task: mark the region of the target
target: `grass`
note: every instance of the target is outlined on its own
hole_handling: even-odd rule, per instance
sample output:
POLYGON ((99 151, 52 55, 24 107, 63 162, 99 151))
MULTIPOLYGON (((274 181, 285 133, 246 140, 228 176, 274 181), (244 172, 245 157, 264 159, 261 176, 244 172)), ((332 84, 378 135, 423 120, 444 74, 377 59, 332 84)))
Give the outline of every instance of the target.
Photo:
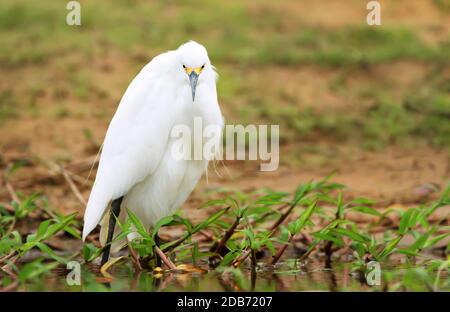
POLYGON ((450 129, 447 121, 449 117, 450 97, 448 93, 443 90, 432 89, 434 90, 407 96, 402 102, 392 98, 384 92, 375 93, 370 97, 376 101, 369 107, 363 108, 358 112, 345 113, 340 110, 327 110, 323 112, 317 112, 312 108, 302 109, 290 106, 281 108, 268 104, 259 107, 257 111, 253 111, 246 120, 244 113, 243 123, 250 122, 249 119, 257 119, 281 125, 281 142, 290 142, 296 139, 313 140, 319 136, 346 142, 358 143, 362 146, 371 149, 379 149, 391 145, 412 146, 425 146, 429 145, 439 148, 447 148, 450 143, 450 129))
POLYGON ((4 89, 0 94, 0 123, 4 120, 9 118, 16 117, 17 117, 17 110, 15 107, 15 98, 12 90, 8 89, 4 89))
POLYGON ((433 3, 440 9, 444 11, 450 11, 450 2, 447 0, 434 0, 433 3))
MULTIPOLYGON (((437 211, 450 203, 450 185, 436 201, 405 209, 375 209, 374 201, 364 198, 356 198, 345 202, 344 186, 326 180, 301 184, 293 194, 268 190, 262 190, 249 194, 222 190, 215 194, 216 199, 205 202, 200 209, 213 209, 213 213, 198 224, 193 224, 179 213, 162 219, 149 232, 129 210, 127 221, 121 225, 121 233, 114 238, 119 241, 132 231, 137 231, 141 237, 130 244, 140 257, 143 268, 151 271, 154 267, 153 247, 156 233, 166 227, 182 227, 186 233, 160 246, 170 258, 174 259, 180 272, 202 272, 205 267, 212 267, 221 276, 230 275, 233 282, 243 289, 254 289, 255 285, 243 283, 246 267, 252 271, 251 275, 268 270, 281 275, 297 275, 300 264, 306 261, 323 261, 322 266, 327 268, 347 262, 355 274, 365 277, 368 261, 378 261, 383 268, 383 282, 380 290, 445 290, 450 286, 445 276, 450 270, 448 259, 434 256, 430 251, 440 249, 448 255, 450 246, 437 247, 450 233, 446 215, 440 219, 431 218, 437 211), (285 256, 289 246, 303 236, 304 251, 298 256, 285 256), (371 221, 365 224, 353 221, 349 214, 369 215, 371 221), (382 237, 372 230, 382 224, 392 224, 386 226, 382 237), (209 233, 206 241, 199 243, 198 239, 205 231, 209 233), (400 267, 394 264, 393 257, 403 263, 400 267), (412 282, 418 277, 424 282, 420 284, 412 282), (262 269, 264 264, 270 267, 262 269)), ((108 290, 92 278, 96 273, 87 265, 101 254, 101 249, 89 242, 80 250, 54 250, 49 243, 53 237, 65 235, 78 239, 81 228, 74 215, 61 216, 50 213, 39 201, 43 199, 37 194, 0 209, 2 223, 0 240, 2 287, 18 287, 35 286, 46 276, 52 276, 52 270, 74 259, 82 263, 85 274, 82 289, 108 290), (23 220, 34 220, 38 222, 36 230, 26 235, 16 226, 23 220), (22 264, 19 260, 33 251, 36 259, 22 264)), ((114 259, 106 265, 123 269, 132 263, 132 256, 126 255, 118 265, 114 259)), ((156 279, 160 271, 154 271, 152 279, 156 279)))
POLYGON ((54 55, 74 48, 90 54, 103 45, 126 50, 140 49, 156 47, 171 49, 178 45, 189 37, 193 39, 200 36, 208 47, 212 58, 218 63, 237 63, 243 65, 267 65, 271 64, 288 65, 307 63, 314 63, 323 66, 365 65, 401 59, 410 59, 448 63, 449 41, 434 45, 424 43, 413 32, 403 29, 383 29, 363 27, 344 28, 337 31, 316 27, 305 27, 299 20, 292 30, 280 30, 284 16, 278 10, 267 10, 263 19, 243 5, 238 3, 225 4, 197 1, 202 10, 196 9, 196 5, 189 2, 183 2, 178 6, 155 3, 149 4, 143 1, 134 2, 82 3, 82 27, 70 27, 64 24, 66 12, 60 4, 49 1, 44 4, 31 4, 25 1, 5 2, 0 7, 0 30, 7 43, 1 55, 3 61, 10 64, 16 64, 24 61, 41 62, 54 55), (34 49, 28 49, 24 42, 33 42, 34 49), (264 37, 255 35, 261 31, 265 33, 264 37), (103 39, 95 43, 95 37, 103 39), (224 24, 228 25, 225 29, 219 26, 224 24), (134 16, 135 20, 130 20, 130 16, 134 16), (35 25, 31 30, 28 25, 35 25))
MULTIPOLYGON (((95 154, 104 131, 96 131, 100 119, 104 127, 110 119, 121 94, 138 69, 153 56, 191 39, 204 43, 220 74, 218 87, 221 106, 229 123, 268 123, 281 125, 281 143, 285 145, 312 142, 306 149, 313 149, 318 141, 325 140, 377 150, 390 145, 444 149, 450 146, 449 110, 450 90, 448 75, 450 44, 448 36, 440 40, 425 40, 422 32, 410 27, 388 24, 375 28, 359 25, 331 27, 308 24, 287 7, 282 10, 267 1, 256 7, 235 1, 220 2, 206 1, 153 2, 143 1, 82 1, 82 27, 70 27, 65 24, 65 3, 51 0, 37 2, 4 0, 0 4, 0 65, 3 70, 0 91, 0 122, 6 130, 30 117, 58 127, 58 121, 86 121, 79 129, 95 154), (413 83, 392 82, 387 75, 414 76, 413 83), (398 73, 385 69, 403 63, 412 68, 398 73), (302 71, 313 72, 308 81, 295 80, 302 71), (316 79, 325 81, 316 88, 308 89, 308 82, 316 79), (346 105, 333 107, 332 99, 337 97, 346 105), (423 77, 413 71, 416 67, 425 71, 423 77), (352 79, 366 81, 361 85, 352 83, 352 79), (307 96, 311 93, 320 93, 323 97, 307 96)), ((449 204, 448 189, 443 192, 440 199, 404 209, 381 209, 368 198, 350 199, 343 186, 326 180, 301 184, 294 194, 269 190, 247 193, 223 191, 207 195, 216 198, 203 204, 209 216, 195 224, 182 213, 162 219, 155 229, 144 229, 132 213, 122 228, 121 239, 135 226, 143 238, 133 243, 145 270, 138 278, 137 290, 159 289, 156 285, 172 273, 153 274, 155 234, 176 228, 184 233, 173 236, 173 242, 160 247, 181 266, 180 271, 194 275, 183 287, 194 290, 279 290, 271 278, 264 287, 261 282, 268 273, 288 282, 290 290, 331 289, 326 279, 291 282, 300 274, 343 274, 349 269, 354 277, 346 290, 364 290, 368 261, 381 262, 383 285, 374 290, 448 290, 449 246, 441 246, 449 231, 448 220, 433 220, 434 213, 449 204), (350 217, 355 214, 369 218, 367 223, 356 222, 350 217), (211 274, 197 274, 211 265, 211 274), (429 251, 444 252, 444 256, 434 257, 429 251), (376 228, 384 228, 383 235, 377 235, 376 228)), ((11 202, 0 202, 0 288, 48 290, 48 280, 61 279, 57 274, 72 259, 82 262, 82 287, 69 288, 64 283, 54 288, 99 291, 128 289, 128 277, 135 275, 133 260, 128 256, 111 265, 110 271, 115 278, 107 288, 93 264, 102 250, 95 240, 75 248, 54 243, 78 241, 82 222, 77 216, 56 214, 43 193, 19 193, 11 202)), ((446 0, 432 0, 443 12, 449 8, 446 0)), ((31 134, 34 145, 48 140, 31 134)), ((69 143, 62 139, 57 145, 65 150, 69 143)), ((177 290, 177 283, 170 283, 165 290, 177 290)), ((13 166, 6 170, 8 175, 15 173, 13 166)), ((14 144, 2 144, 2 151, 14 144)))
MULTIPOLYGON (((36 3, 7 0, 0 3, 0 33, 4 47, 0 52, 0 63, 11 71, 28 66, 37 66, 38 70, 56 64, 54 72, 65 71, 62 81, 47 81, 56 105, 72 96, 76 102, 99 102, 92 96, 100 92, 100 100, 109 103, 104 85, 91 78, 91 72, 73 58, 89 61, 114 53, 125 56, 139 67, 155 54, 175 47, 189 39, 198 39, 207 46, 211 57, 221 74, 218 89, 228 119, 238 122, 268 122, 282 124, 285 143, 303 140, 318 133, 352 140, 371 149, 406 141, 413 144, 417 140, 440 148, 448 146, 447 108, 449 100, 448 89, 444 81, 436 87, 433 77, 422 82, 426 94, 417 94, 404 90, 402 99, 395 98, 391 89, 371 88, 371 94, 356 94, 340 80, 330 82, 328 93, 345 92, 339 96, 346 99, 353 98, 351 105, 357 107, 368 99, 376 100, 374 109, 356 110, 359 116, 349 116, 341 111, 328 110, 319 112, 300 108, 301 99, 284 93, 261 94, 258 82, 241 82, 251 72, 267 67, 274 68, 285 67, 302 71, 303 66, 316 66, 320 68, 330 68, 347 76, 355 71, 364 71, 374 66, 401 61, 417 62, 435 68, 447 68, 450 42, 446 40, 435 42, 424 41, 413 30, 393 26, 378 28, 362 26, 349 26, 332 29, 325 27, 306 25, 290 12, 285 12, 265 4, 262 11, 251 9, 242 3, 232 2, 225 4, 206 1, 182 2, 178 4, 140 1, 114 1, 98 3, 82 2, 82 27, 70 27, 65 24, 66 8, 53 0, 36 3), (420 110, 411 112, 409 103, 420 110), (280 107, 279 103, 289 103, 288 107, 280 107)), ((27 104, 14 90, 4 89, 0 95, 0 120, 17 115, 17 111, 26 110, 27 104)), ((36 97, 31 97, 30 116, 39 116, 36 97)), ((68 116, 69 112, 57 108, 56 116, 68 116)), ((443 81, 442 72, 436 71, 433 76, 443 81)), ((436 0, 436 5, 442 6, 444 2, 436 0)), ((128 78, 124 77, 123 86, 127 85, 128 78)), ((41 86, 40 77, 35 77, 41 86)), ((317 103, 320 107, 328 103, 317 103)), ((271 77, 261 77, 258 81, 271 77)))

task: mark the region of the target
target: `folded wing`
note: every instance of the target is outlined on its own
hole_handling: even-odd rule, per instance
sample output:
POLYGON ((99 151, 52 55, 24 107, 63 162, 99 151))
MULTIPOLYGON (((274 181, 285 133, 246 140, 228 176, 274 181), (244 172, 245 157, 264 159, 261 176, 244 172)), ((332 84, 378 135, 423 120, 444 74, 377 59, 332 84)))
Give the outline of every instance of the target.
POLYGON ((89 198, 84 217, 83 240, 97 226, 111 201, 125 195, 132 187, 154 171, 160 161, 166 146, 172 124, 170 110, 171 103, 175 102, 174 93, 170 88, 174 83, 170 83, 167 71, 171 66, 173 58, 173 52, 167 52, 156 57, 142 69, 129 86, 126 91, 108 128, 105 138, 95 181, 89 198))

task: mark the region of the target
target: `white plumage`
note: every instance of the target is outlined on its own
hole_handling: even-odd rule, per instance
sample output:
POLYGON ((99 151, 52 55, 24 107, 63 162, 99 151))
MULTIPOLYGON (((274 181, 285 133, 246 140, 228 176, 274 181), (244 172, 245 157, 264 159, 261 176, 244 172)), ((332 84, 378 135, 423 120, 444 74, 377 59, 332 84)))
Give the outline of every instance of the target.
POLYGON ((101 241, 104 243, 108 206, 111 201, 123 196, 120 219, 126 218, 126 208, 136 214, 145 226, 150 227, 163 217, 172 214, 182 205, 195 186, 207 167, 208 160, 178 160, 172 156, 171 150, 174 140, 169 133, 175 125, 186 125, 192 129, 195 116, 202 118, 203 127, 213 124, 223 127, 223 118, 217 101, 216 82, 216 74, 209 60, 206 49, 198 43, 191 41, 174 50, 157 56, 141 70, 128 87, 108 128, 104 142, 95 182, 89 198, 84 218, 83 240, 101 222, 101 241), (196 69, 197 84, 193 88, 189 73, 196 69))

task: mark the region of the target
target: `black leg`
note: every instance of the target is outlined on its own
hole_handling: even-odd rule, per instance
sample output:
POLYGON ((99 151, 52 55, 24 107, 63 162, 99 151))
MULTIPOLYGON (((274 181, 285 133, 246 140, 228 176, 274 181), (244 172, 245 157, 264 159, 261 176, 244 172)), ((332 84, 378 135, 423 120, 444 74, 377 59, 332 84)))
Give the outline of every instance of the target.
MULTIPOLYGON (((157 252, 154 252, 155 257, 156 261, 156 265, 157 267, 161 267, 162 265, 162 261, 160 257, 155 253, 157 252)), ((160 239, 158 232, 155 237, 155 240, 156 246, 160 247, 160 246, 162 242, 161 237, 160 239)))
POLYGON ((108 231, 107 239, 102 256, 101 265, 102 267, 109 259, 110 250, 111 246, 111 242, 113 238, 114 230, 115 230, 116 218, 118 218, 120 213, 120 208, 123 197, 120 197, 120 198, 113 200, 111 206, 111 215, 110 215, 108 231))

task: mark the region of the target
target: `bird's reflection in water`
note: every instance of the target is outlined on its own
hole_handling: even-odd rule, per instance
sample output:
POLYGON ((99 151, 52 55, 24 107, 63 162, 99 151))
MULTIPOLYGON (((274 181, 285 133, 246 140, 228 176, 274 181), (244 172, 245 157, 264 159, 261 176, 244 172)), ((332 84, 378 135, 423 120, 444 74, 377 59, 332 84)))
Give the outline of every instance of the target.
POLYGON ((332 261, 330 260, 328 261, 326 261, 325 266, 326 271, 325 272, 327 278, 327 282, 329 290, 333 292, 337 291, 338 289, 337 281, 335 273, 332 266, 332 261))

